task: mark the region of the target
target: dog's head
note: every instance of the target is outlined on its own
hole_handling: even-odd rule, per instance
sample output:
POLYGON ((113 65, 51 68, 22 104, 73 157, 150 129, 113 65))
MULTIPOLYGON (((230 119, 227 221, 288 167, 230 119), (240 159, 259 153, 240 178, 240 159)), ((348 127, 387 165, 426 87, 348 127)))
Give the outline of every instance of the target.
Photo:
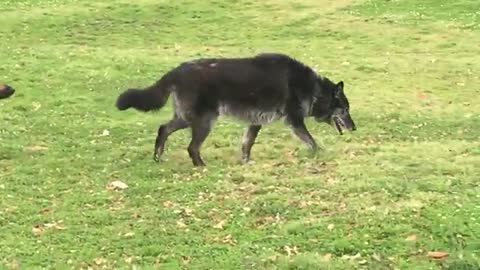
POLYGON ((0 85, 0 99, 4 99, 9 97, 14 94, 15 90, 11 87, 7 85, 1 84, 0 85))
POLYGON ((318 83, 320 89, 315 97, 311 115, 319 122, 324 122, 336 127, 336 128, 341 135, 345 131, 353 131, 357 129, 354 122, 350 115, 350 107, 349 102, 344 92, 344 85, 343 80, 336 84, 332 83, 327 79, 319 78, 318 83))

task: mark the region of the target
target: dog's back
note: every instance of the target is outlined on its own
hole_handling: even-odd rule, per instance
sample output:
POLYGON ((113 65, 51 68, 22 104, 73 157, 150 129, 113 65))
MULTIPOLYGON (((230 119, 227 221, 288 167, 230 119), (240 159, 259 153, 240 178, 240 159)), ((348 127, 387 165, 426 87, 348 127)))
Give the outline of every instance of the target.
POLYGON ((279 103, 283 102, 287 95, 287 82, 286 78, 287 72, 287 66, 271 63, 253 58, 238 58, 236 59, 203 59, 186 63, 180 66, 176 73, 174 81, 176 98, 181 99, 196 99, 201 105, 198 106, 212 106, 211 109, 228 106, 233 110, 240 109, 244 109, 263 108, 267 110, 271 109, 279 103))
POLYGON ((299 84, 313 83, 314 78, 311 71, 287 56, 279 54, 262 54, 249 58, 223 58, 217 59, 213 58, 196 60, 184 63, 172 71, 172 89, 178 114, 188 120, 190 113, 199 114, 209 112, 224 115, 230 115, 254 124, 266 124, 278 119, 284 115, 289 99, 296 98, 305 94, 291 92, 300 89, 309 89, 313 87, 304 87, 299 84))

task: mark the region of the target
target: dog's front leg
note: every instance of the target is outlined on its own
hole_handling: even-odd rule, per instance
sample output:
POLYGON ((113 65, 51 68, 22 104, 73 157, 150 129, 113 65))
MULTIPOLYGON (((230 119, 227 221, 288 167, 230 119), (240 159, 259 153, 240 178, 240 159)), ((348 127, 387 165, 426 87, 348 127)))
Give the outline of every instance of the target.
POLYGON ((303 118, 293 118, 288 119, 287 117, 287 122, 291 127, 295 135, 308 146, 311 150, 315 152, 318 150, 318 146, 316 142, 307 129, 305 124, 303 120, 303 118))

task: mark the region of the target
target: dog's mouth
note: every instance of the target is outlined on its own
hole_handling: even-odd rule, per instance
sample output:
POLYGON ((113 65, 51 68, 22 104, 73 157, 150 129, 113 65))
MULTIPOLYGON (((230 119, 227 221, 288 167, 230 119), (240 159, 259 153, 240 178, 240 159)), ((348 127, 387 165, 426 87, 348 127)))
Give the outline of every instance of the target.
POLYGON ((333 123, 335 126, 340 135, 343 135, 343 131, 348 129, 344 121, 341 117, 335 116, 333 116, 332 119, 333 123))

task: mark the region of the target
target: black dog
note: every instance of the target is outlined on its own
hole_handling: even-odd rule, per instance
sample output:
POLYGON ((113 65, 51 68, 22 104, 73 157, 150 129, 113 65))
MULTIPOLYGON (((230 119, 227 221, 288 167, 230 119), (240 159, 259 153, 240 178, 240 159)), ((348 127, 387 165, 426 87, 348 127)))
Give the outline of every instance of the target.
POLYGON ((13 95, 15 92, 15 90, 11 87, 7 85, 1 84, 0 85, 0 99, 4 99, 9 97, 13 95))
POLYGON ((319 122, 325 122, 335 126, 341 135, 343 130, 355 130, 355 125, 349 113, 349 102, 343 90, 344 85, 342 81, 336 84, 324 77, 318 75, 309 67, 287 55, 279 54, 261 54, 251 58, 223 58, 200 59, 183 63, 166 74, 155 84, 145 89, 128 89, 118 97, 116 105, 119 110, 125 110, 132 107, 140 111, 158 110, 165 105, 170 94, 173 95, 175 110, 173 119, 159 128, 154 150, 154 160, 158 161, 164 150, 166 140, 169 135, 178 130, 190 127, 192 131, 192 138, 187 150, 195 166, 205 166, 200 154, 200 147, 210 132, 215 120, 220 115, 231 115, 250 124, 245 134, 242 146, 243 161, 247 162, 256 137, 262 126, 282 118, 293 130, 295 134, 313 150, 318 148, 315 141, 306 128, 303 118, 312 116, 319 122))

